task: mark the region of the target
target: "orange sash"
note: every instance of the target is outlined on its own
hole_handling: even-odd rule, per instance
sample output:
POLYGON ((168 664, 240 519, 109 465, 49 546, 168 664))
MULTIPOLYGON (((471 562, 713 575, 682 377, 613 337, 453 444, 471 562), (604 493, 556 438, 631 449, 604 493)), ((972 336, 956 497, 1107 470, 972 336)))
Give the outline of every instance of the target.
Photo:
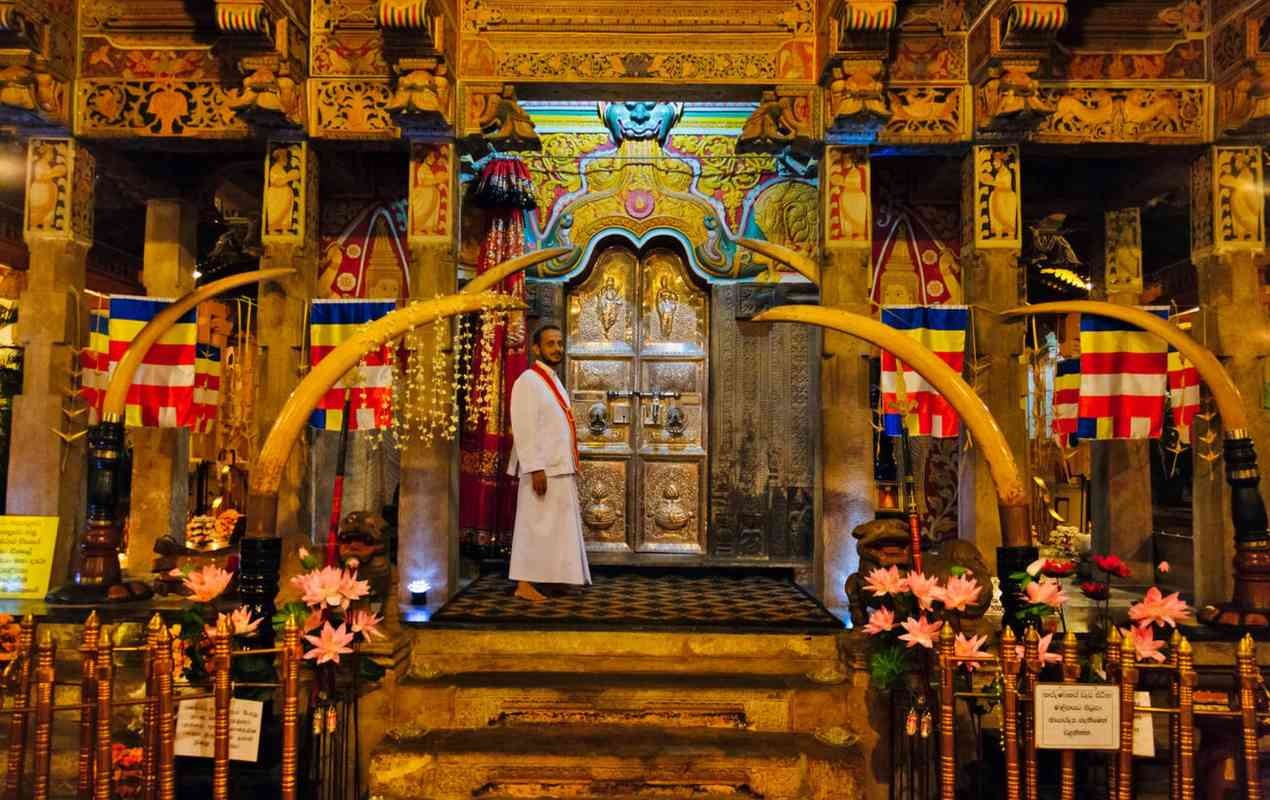
POLYGON ((531 368, 547 385, 558 405, 565 415, 570 429, 571 435, 572 450, 575 472, 580 473, 580 461, 575 420, 570 405, 562 395, 557 386, 556 381, 548 369, 539 361, 535 361, 531 368))

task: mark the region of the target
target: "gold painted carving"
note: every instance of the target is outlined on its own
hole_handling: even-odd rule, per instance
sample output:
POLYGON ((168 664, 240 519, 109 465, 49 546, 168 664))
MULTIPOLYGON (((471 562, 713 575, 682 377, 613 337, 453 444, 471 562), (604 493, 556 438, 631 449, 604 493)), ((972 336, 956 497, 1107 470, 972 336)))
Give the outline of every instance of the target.
POLYGON ((1046 103, 1054 106, 1054 113, 1037 125, 1035 139, 1040 140, 1139 142, 1168 141, 1201 142, 1207 137, 1207 105, 1205 90, 1201 88, 1064 88, 1042 89, 1046 103))
POLYGON ((35 239, 57 239, 89 244, 93 241, 93 219, 95 160, 87 150, 68 139, 45 139, 33 138, 28 141, 24 225, 24 238, 29 242, 35 239))
MULTIPOLYGON (((31 112, 48 120, 65 119, 67 84, 45 70, 23 64, 11 64, 0 68, 0 106, 31 112)), ((37 59, 36 64, 42 63, 37 59)))
POLYGON ((272 142, 268 145, 265 166, 265 181, 261 236, 262 244, 279 244, 302 245, 307 236, 316 232, 307 230, 311 198, 316 188, 316 161, 306 142, 272 142))
POLYGON ((74 72, 73 51, 74 24, 73 8, 62 8, 60 3, 0 1, 0 121, 47 128, 50 123, 61 126, 68 124, 69 102, 69 75, 74 72), (67 14, 72 16, 68 23, 67 14))
POLYGON ((228 98, 229 107, 255 124, 265 127, 300 127, 305 119, 303 88, 291 71, 288 60, 276 53, 242 58, 239 63, 240 69, 247 73, 240 90, 228 98))
POLYGON ((466 97, 463 136, 480 136, 503 151, 540 150, 541 144, 532 121, 516 100, 515 87, 509 84, 496 87, 469 87, 466 97))
POLYGON ((309 80, 314 119, 311 129, 313 135, 326 138, 364 138, 397 139, 401 132, 386 109, 392 91, 388 81, 372 79, 313 79, 309 80))
POLYGON ((247 135, 248 129, 246 121, 238 117, 229 106, 227 93, 218 83, 201 81, 159 80, 151 81, 82 80, 77 82, 78 133, 95 136, 188 137, 237 137, 247 135))
POLYGON ((1265 229, 1263 167, 1261 147, 1218 147, 1214 149, 1215 215, 1215 248, 1217 252, 1236 250, 1251 250, 1259 252, 1265 249, 1266 240, 1265 229))
POLYGON ((880 60, 868 59, 855 61, 845 61, 833 67, 828 90, 829 117, 832 129, 850 132, 874 132, 893 117, 882 79, 886 65, 880 60))
POLYGON ((1213 52, 1214 72, 1218 79, 1216 86, 1218 131, 1232 135, 1261 134, 1270 129, 1270 47, 1263 45, 1269 18, 1263 15, 1250 12, 1224 27, 1213 36, 1213 52))
POLYGON ((883 127, 878 136, 879 141, 890 143, 913 142, 944 142, 969 139, 968 115, 963 113, 962 106, 968 96, 963 87, 944 87, 912 86, 887 89, 893 116, 883 127))
POLYGON ((214 0, 217 27, 222 33, 233 34, 253 34, 267 37, 272 31, 271 20, 265 2, 261 0, 214 0))
POLYGON ((430 143, 416 142, 411 145, 408 236, 412 243, 437 242, 448 242, 451 238, 454 203, 451 194, 453 182, 453 146, 447 143, 430 143))
POLYGON ((385 107, 403 127, 421 125, 429 127, 448 129, 451 123, 452 113, 451 82, 446 65, 436 58, 402 59, 396 67, 400 75, 392 97, 385 107))
POLYGON ((1038 122, 1053 112, 1056 108, 1044 99, 1039 90, 1039 84, 1033 75, 1039 68, 1039 62, 1014 62, 988 70, 989 79, 976 89, 976 110, 980 127, 988 129, 1015 129, 1026 128, 1038 122))
POLYGON ((1210 147, 1192 162, 1190 170, 1190 237, 1192 258, 1197 260, 1212 253, 1214 246, 1213 159, 1213 151, 1210 147))
POLYGON ((628 36, 636 34, 670 34, 682 36, 710 33, 757 33, 809 36, 813 33, 813 5, 811 0, 748 0, 742 10, 734 3, 715 0, 662 0, 656 3, 635 3, 628 0, 590 0, 584 4, 533 0, 465 0, 462 15, 463 31, 469 34, 492 32, 508 34, 608 33, 628 36))
POLYGON ((759 106, 746 121, 738 138, 736 149, 737 153, 762 152, 778 152, 788 147, 801 152, 810 152, 816 137, 813 126, 814 97, 808 93, 789 94, 775 90, 763 91, 759 106))
POLYGON ((861 148, 828 147, 825 153, 824 170, 825 218, 825 241, 827 247, 871 249, 870 168, 867 151, 861 148))
POLYGON ((967 162, 972 173, 966 187, 972 192, 969 209, 963 209, 963 214, 968 214, 973 228, 973 246, 980 249, 1021 249, 1020 203, 1020 164, 1018 146, 974 146, 967 162))
POLYGON ((1108 293, 1127 293, 1140 294, 1143 288, 1141 226, 1141 208, 1128 208, 1120 210, 1110 211, 1105 214, 1105 286, 1108 293))

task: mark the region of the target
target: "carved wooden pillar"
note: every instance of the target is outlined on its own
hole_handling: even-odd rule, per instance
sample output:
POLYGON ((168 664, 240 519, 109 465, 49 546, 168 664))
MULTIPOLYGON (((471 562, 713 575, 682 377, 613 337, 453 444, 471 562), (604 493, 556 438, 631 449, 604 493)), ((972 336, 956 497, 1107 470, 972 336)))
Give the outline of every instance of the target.
MULTIPOLYGON (((157 428, 135 428, 128 433, 133 449, 129 535, 125 567, 140 576, 150 571, 154 541, 169 533, 178 534, 183 528, 188 508, 189 431, 185 429, 157 428)), ((177 298, 193 290, 197 243, 197 207, 174 199, 152 199, 147 202, 145 238, 141 279, 149 296, 177 298)))
MULTIPOLYGON (((1265 523, 1242 515, 1240 508, 1261 499, 1242 488, 1232 504, 1231 487, 1223 478, 1223 462, 1218 456, 1225 450, 1225 472, 1242 468, 1230 459, 1232 445, 1250 436, 1263 460, 1270 451, 1266 413, 1261 407, 1265 347, 1260 336, 1249 334, 1266 329, 1266 321, 1261 302, 1261 283, 1257 259, 1266 249, 1263 156, 1261 147, 1210 147, 1193 163, 1191 173, 1191 224, 1192 260, 1198 271, 1200 301, 1199 328, 1191 333, 1221 358, 1238 388, 1248 412, 1250 431, 1242 432, 1222 428, 1220 419, 1212 419, 1212 434, 1221 429, 1222 437, 1207 437, 1209 431, 1198 427, 1192 437, 1196 455, 1193 512, 1197 605, 1219 602, 1232 595, 1263 607, 1270 606, 1267 590, 1270 544, 1265 535, 1265 523), (1249 558, 1258 554, 1259 568, 1249 558)), ((1243 482, 1267 496, 1267 479, 1253 467, 1243 482)))
MULTIPOLYGON (((261 233, 263 249, 261 268, 295 268, 295 275, 260 283, 257 323, 259 386, 253 412, 257 441, 263 442, 281 408, 299 380, 307 303, 312 296, 317 272, 317 210, 318 160, 309 143, 270 141, 265 154, 261 233)), ((302 485, 308 447, 305 436, 290 457, 282 477, 279 492, 277 530, 282 531, 282 540, 245 540, 242 545, 243 598, 268 618, 277 589, 277 565, 284 549, 290 556, 298 546, 312 541, 306 515, 302 513, 302 485)), ((284 566, 294 569, 295 559, 288 558, 284 566)))
POLYGON ((28 142, 24 235, 30 254, 26 288, 19 303, 18 338, 23 347, 23 392, 14 399, 7 495, 9 514, 58 516, 60 523, 53 572, 54 582, 66 575, 76 537, 84 524, 85 468, 83 416, 74 415, 76 391, 71 371, 78 361, 77 348, 86 344, 86 312, 82 307, 87 252, 92 243, 95 164, 93 156, 74 140, 34 138, 28 142))
MULTIPOLYGON (((873 436, 869 386, 868 345, 855 338, 826 329, 823 335, 823 355, 820 374, 821 409, 822 501, 816 557, 819 588, 828 607, 846 609, 847 599, 844 586, 846 578, 858 568, 858 556, 850 534, 853 528, 873 518, 875 505, 873 471, 873 436)), ((826 146, 822 166, 824 265, 821 274, 821 304, 866 315, 870 314, 869 285, 871 262, 871 169, 867 149, 826 146)))
MULTIPOLYGON (((1023 299, 1023 276, 1017 264, 1022 244, 1021 192, 1020 188, 1021 164, 1017 145, 974 146, 963 162, 963 253, 965 302, 972 307, 972 369, 974 385, 1005 434, 1014 455, 1026 474, 1027 436, 1023 400, 1026 388, 1024 371, 1018 360, 1023 348, 1023 326, 1004 324, 996 312, 1015 306, 1023 299)), ((962 456, 959 502, 959 537, 973 541, 990 561, 997 546, 998 574, 1005 575, 1026 565, 1036 551, 1025 542, 1003 542, 994 484, 982 454, 973 444, 962 456)))
POLYGON ((1029 129, 1054 111, 1054 106, 1042 96, 1037 79, 1051 55, 1057 34, 1068 22, 1067 0, 1000 0, 987 12, 972 22, 972 29, 966 40, 971 83, 975 86, 975 128, 987 130, 1020 132, 1029 129))
MULTIPOLYGON (((1092 492, 1090 500, 1094 552, 1112 552, 1130 562, 1136 578, 1148 580, 1154 574, 1150 546, 1153 524, 1150 479, 1150 445, 1147 439, 1116 439, 1090 442, 1092 492)), ((1139 303, 1143 290, 1142 269, 1141 219, 1140 208, 1129 208, 1105 213, 1106 242, 1104 264, 1104 288, 1108 302, 1135 305, 1139 303)))
MULTIPOLYGON (((400 600, 409 602, 409 582, 424 578, 431 586, 430 601, 435 604, 443 602, 457 589, 458 557, 456 442, 437 440, 428 446, 412 442, 401 452, 398 555, 400 600)), ((454 292, 457 284, 457 241, 454 221, 457 198, 457 159, 452 142, 413 142, 410 149, 408 241, 410 250, 410 282, 412 297, 421 299, 454 292)), ((431 370, 430 362, 415 367, 431 370)))

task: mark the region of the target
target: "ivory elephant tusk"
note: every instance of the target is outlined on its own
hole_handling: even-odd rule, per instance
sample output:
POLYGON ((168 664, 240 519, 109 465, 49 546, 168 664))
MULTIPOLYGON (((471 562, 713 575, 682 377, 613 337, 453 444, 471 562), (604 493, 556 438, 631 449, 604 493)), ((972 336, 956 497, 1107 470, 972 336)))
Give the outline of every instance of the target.
POLYGON ((363 326, 348 340, 328 353, 305 377, 293 391, 273 424, 251 473, 248 515, 252 537, 273 537, 276 521, 277 495, 283 469, 298 437, 317 403, 335 384, 367 354, 414 328, 446 317, 483 310, 513 310, 525 307, 518 299, 499 293, 485 292, 470 294, 454 294, 413 304, 397 310, 363 326))
POLYGON ((185 313, 199 304, 228 290, 249 284, 282 277, 296 272, 289 268, 277 268, 242 273, 211 282, 176 300, 147 323, 136 336, 121 358, 107 386, 103 401, 102 420, 110 422, 122 421, 126 408, 127 393, 137 370, 150 349, 185 313))
POLYGON ((576 252, 576 248, 557 247, 534 251, 508 260, 492 267, 474 278, 460 290, 460 294, 475 294, 491 290, 508 277, 537 264, 576 252))
POLYGON ((1212 394, 1226 430, 1230 432, 1246 432, 1248 427, 1247 413, 1238 390, 1229 374, 1211 351, 1198 343, 1175 325, 1153 314, 1134 307, 1098 301, 1062 301, 1018 307, 1001 312, 1003 317, 1014 317, 1050 314, 1082 313, 1107 317, 1130 323, 1158 336, 1172 346, 1193 364, 1212 394))
POLYGON ((1017 464, 1002 432, 983 401, 964 380, 935 354, 905 334, 868 317, 839 309, 804 305, 779 306, 753 317, 755 322, 795 322, 820 326, 859 338, 892 353, 929 382, 956 410, 983 452, 995 484, 1000 508, 1003 537, 1005 546, 1026 546, 1030 544, 1027 497, 1017 464))
POLYGON ((773 260, 786 265, 805 277, 815 285, 820 286, 820 272, 819 267, 815 260, 786 246, 763 240, 748 238, 740 238, 735 241, 741 245, 773 260))

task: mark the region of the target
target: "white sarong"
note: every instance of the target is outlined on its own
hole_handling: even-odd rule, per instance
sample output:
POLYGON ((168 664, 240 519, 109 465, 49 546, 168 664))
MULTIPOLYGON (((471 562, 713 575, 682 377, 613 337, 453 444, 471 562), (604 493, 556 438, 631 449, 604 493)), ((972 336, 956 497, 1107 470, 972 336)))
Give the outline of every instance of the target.
POLYGON ((544 497, 534 493, 532 475, 525 474, 520 477, 509 574, 510 580, 519 581, 581 585, 591 583, 575 476, 571 473, 547 478, 548 489, 544 497))

